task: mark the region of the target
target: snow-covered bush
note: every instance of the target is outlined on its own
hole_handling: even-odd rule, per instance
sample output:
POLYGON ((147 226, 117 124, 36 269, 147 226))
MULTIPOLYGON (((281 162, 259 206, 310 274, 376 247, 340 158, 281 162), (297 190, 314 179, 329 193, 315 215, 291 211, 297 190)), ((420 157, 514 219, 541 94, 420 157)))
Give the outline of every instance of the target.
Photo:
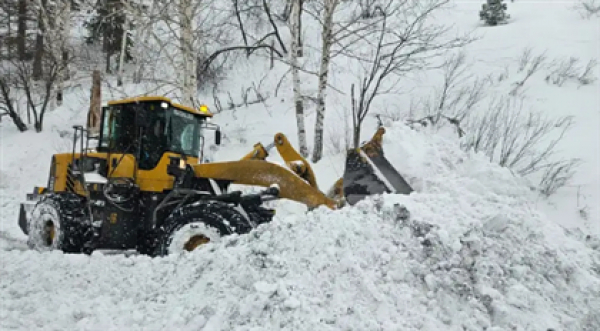
POLYGON ((582 17, 588 19, 595 16, 600 18, 600 1, 598 0, 579 0, 575 6, 575 9, 579 12, 582 17))
POLYGON ((593 83, 597 79, 594 76, 594 70, 597 65, 597 59, 592 59, 583 67, 579 58, 575 57, 571 57, 568 59, 556 60, 550 65, 549 72, 545 79, 548 82, 558 86, 561 86, 568 81, 572 80, 577 82, 581 85, 588 85, 593 83))
POLYGON ((573 124, 571 117, 562 117, 555 119, 551 119, 538 111, 528 109, 524 107, 523 100, 507 97, 501 97, 491 100, 487 111, 470 117, 465 121, 464 126, 466 133, 462 143, 462 149, 484 153, 490 160, 504 167, 508 167, 517 174, 524 177, 537 177, 538 185, 534 185, 543 195, 548 196, 567 183, 574 174, 577 165, 579 161, 575 159, 556 159, 555 154, 559 143, 573 124))

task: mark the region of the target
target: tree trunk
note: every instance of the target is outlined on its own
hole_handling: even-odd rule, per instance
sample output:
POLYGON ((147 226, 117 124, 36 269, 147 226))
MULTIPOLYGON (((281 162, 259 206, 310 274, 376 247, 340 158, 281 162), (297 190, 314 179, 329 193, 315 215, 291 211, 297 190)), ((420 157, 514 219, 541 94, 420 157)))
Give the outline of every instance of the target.
POLYGON ((134 33, 133 38, 133 46, 131 50, 133 58, 136 58, 135 65, 135 69, 133 70, 132 81, 135 84, 140 84, 143 77, 145 59, 144 56, 139 50, 140 48, 139 44, 140 42, 148 32, 147 31, 148 29, 143 26, 140 26, 142 21, 136 21, 137 16, 133 15, 133 29, 134 33))
POLYGON ((314 144, 313 149, 312 162, 317 162, 322 158, 323 148, 323 139, 324 133, 323 128, 326 108, 326 104, 328 73, 331 56, 333 17, 337 4, 338 0, 325 0, 324 3, 322 32, 322 45, 320 67, 318 82, 317 107, 314 137, 314 144))
POLYGON ((90 132, 95 134, 99 133, 99 129, 101 117, 101 74, 99 70, 94 70, 92 76, 92 84, 90 100, 90 105, 88 113, 88 118, 87 127, 90 132))
POLYGON ((70 79, 69 66, 69 53, 71 26, 70 21, 71 23, 72 0, 66 0, 62 13, 61 18, 62 23, 63 23, 61 32, 62 42, 62 57, 63 79, 68 80, 70 79))
POLYGON ((305 159, 309 155, 307 144, 305 124, 304 107, 300 86, 301 84, 299 72, 298 55, 298 40, 297 36, 300 32, 298 22, 300 6, 300 0, 293 0, 292 11, 291 30, 292 34, 291 39, 292 40, 290 56, 291 56, 291 65, 293 85, 293 94, 298 132, 299 152, 305 159))
POLYGON ((27 0, 19 0, 18 7, 18 19, 17 42, 17 49, 18 57, 20 61, 25 61, 27 56, 26 55, 26 41, 27 19, 27 0))
MULTIPOLYGON (((32 78, 37 81, 41 79, 43 75, 44 69, 43 71, 44 45, 44 34, 46 31, 46 26, 44 22, 43 16, 44 10, 40 8, 38 16, 38 32, 36 35, 34 58, 32 66, 32 78)), ((41 0, 40 5, 43 9, 47 5, 47 0, 41 0)))
MULTIPOLYGON (((353 83, 351 86, 351 100, 352 118, 353 148, 359 148, 360 140, 360 119, 359 113, 360 115, 359 105, 356 100, 355 95, 355 86, 353 83)), ((360 104, 362 105, 362 99, 360 104)))
POLYGON ((27 130, 27 127, 20 116, 19 115, 11 106, 8 111, 7 114, 12 120, 15 125, 20 132, 23 132, 27 130))
POLYGON ((55 26, 57 27, 54 32, 57 36, 58 45, 54 45, 54 58, 56 62, 57 69, 56 96, 57 105, 61 107, 63 100, 64 83, 67 78, 68 64, 68 45, 70 33, 70 13, 71 9, 70 5, 70 1, 62 1, 57 5, 58 13, 54 16, 57 23, 55 26))
POLYGON ((35 116, 35 124, 36 132, 41 132, 43 129, 43 124, 46 111, 48 109, 49 103, 51 99, 51 93, 54 82, 53 77, 49 77, 45 83, 45 93, 42 104, 39 109, 39 115, 35 115, 37 114, 33 105, 32 106, 33 111, 35 116))
POLYGON ((293 5, 294 4, 292 4, 294 0, 286 0, 285 3, 284 9, 282 13, 281 17, 284 21, 289 22, 293 5))
POLYGON ((302 29, 302 12, 303 8, 304 0, 293 0, 296 7, 292 6, 292 20, 296 22, 297 28, 297 33, 293 36, 296 40, 297 47, 296 51, 298 59, 303 57, 302 29))
MULTIPOLYGON (((104 29, 102 39, 102 47, 103 51, 105 54, 105 73, 109 74, 112 73, 111 66, 112 46, 111 37, 109 33, 109 29, 104 29)), ((112 7, 107 7, 108 12, 112 15, 114 14, 110 11, 112 7)))
POLYGON ((302 30, 302 16, 304 1, 306 0, 297 0, 299 1, 297 17, 298 27, 298 34, 296 35, 298 46, 298 57, 303 57, 303 51, 302 30))
POLYGON ((353 127, 353 142, 354 148, 359 148, 360 146, 361 125, 361 123, 360 123, 353 127))
MULTIPOLYGON (((6 29, 6 38, 5 36, 6 43, 7 55, 7 59, 12 59, 12 46, 13 42, 11 36, 12 38, 12 35, 11 24, 7 24, 6 29)), ((13 21, 12 20, 12 14, 9 10, 6 14, 6 20, 9 22, 13 21)))
POLYGON ((181 48, 183 64, 181 66, 181 72, 180 76, 183 81, 183 104, 195 107, 197 106, 195 98, 197 90, 196 59, 194 54, 193 39, 193 28, 192 24, 193 8, 193 0, 180 0, 179 17, 180 15, 180 48, 181 48))
POLYGON ((27 131, 27 127, 24 123, 19 115, 15 113, 11 112, 9 112, 8 115, 12 120, 15 125, 20 132, 22 132, 27 131))
POLYGON ((124 67, 125 57, 127 50, 126 45, 127 47, 127 32, 128 34, 127 25, 127 17, 125 14, 124 18, 123 29, 123 33, 121 38, 121 42, 120 55, 118 69, 117 86, 122 86, 123 82, 123 77, 124 67))

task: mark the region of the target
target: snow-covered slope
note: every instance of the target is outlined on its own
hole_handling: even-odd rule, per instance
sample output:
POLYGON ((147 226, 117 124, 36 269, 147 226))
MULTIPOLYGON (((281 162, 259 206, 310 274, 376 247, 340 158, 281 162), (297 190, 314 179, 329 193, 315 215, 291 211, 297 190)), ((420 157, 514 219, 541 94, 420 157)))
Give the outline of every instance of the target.
MULTIPOLYGON (((0 127, 0 330, 248 330, 478 330, 497 331, 519 330, 600 331, 600 277, 600 209, 592 202, 600 199, 600 144, 596 133, 600 123, 598 85, 578 87, 571 83, 559 88, 546 83, 541 74, 527 82, 529 101, 536 107, 548 110, 549 115, 574 115, 577 125, 561 146, 565 156, 582 157, 586 162, 572 184, 556 196, 550 208, 508 170, 489 163, 485 157, 462 152, 455 137, 442 132, 414 131, 399 123, 392 124, 384 140, 386 156, 417 190, 410 196, 384 196, 338 211, 321 209, 308 213, 294 204, 283 203, 275 221, 246 236, 228 238, 188 255, 154 259, 140 256, 94 254, 90 257, 26 251, 16 220, 19 200, 36 185, 44 185, 51 154, 70 149, 70 125, 84 121, 88 89, 66 95, 65 106, 48 114, 44 133, 18 133, 6 119, 0 127), (589 206, 588 224, 581 224, 575 192, 581 188, 589 206), (586 231, 564 229, 562 225, 581 227, 586 231)), ((548 57, 577 56, 586 61, 591 57, 600 57, 597 21, 580 19, 570 8, 573 2, 518 2, 508 3, 513 22, 504 26, 476 29, 484 37, 466 50, 476 62, 471 69, 487 76, 491 69, 509 70, 508 86, 520 77, 514 67, 523 47, 530 46, 536 51, 547 50, 548 57)), ((244 155, 255 141, 268 142, 276 132, 284 132, 295 143, 292 103, 288 91, 259 104, 214 116, 225 132, 224 146, 213 155, 217 159, 234 159, 244 155)), ((343 160, 329 139, 326 158, 314 166, 323 191, 341 175, 343 160)), ((465 29, 477 26, 478 1, 458 1, 445 19, 465 29)), ((330 93, 326 132, 341 132, 338 116, 349 103, 347 96, 330 93)), ((244 80, 224 82, 223 88, 237 91, 250 81, 261 79, 259 63, 253 68, 238 68, 244 80)), ((337 67, 332 70, 334 81, 351 80, 337 67)), ((427 93, 434 83, 422 79, 419 93, 427 93)), ((364 130, 365 138, 373 132, 370 118, 364 130)), ((282 73, 264 84, 276 85, 282 73)), ((308 126, 312 125, 312 109, 308 109, 308 126)), ((388 104, 403 106, 390 96, 388 104)))
POLYGON ((58 253, 0 251, 2 266, 0 273, 0 330, 206 330, 522 330, 597 330, 600 326, 600 249, 550 223, 531 206, 529 192, 506 170, 489 164, 484 158, 459 152, 455 143, 443 136, 415 132, 397 124, 387 135, 385 147, 409 157, 403 162, 406 176, 423 179, 418 193, 410 196, 387 196, 362 203, 358 207, 334 211, 320 209, 310 213, 284 217, 246 236, 226 239, 188 255, 158 259, 136 256, 68 256, 58 253))

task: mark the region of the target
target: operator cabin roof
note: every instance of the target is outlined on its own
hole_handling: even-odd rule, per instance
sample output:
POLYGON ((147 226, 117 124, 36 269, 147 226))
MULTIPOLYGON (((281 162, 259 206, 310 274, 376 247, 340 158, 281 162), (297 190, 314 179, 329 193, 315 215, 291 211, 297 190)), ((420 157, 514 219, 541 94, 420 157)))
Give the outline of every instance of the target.
POLYGON ((138 97, 124 99, 109 101, 107 105, 116 105, 136 103, 153 102, 160 101, 168 103, 172 107, 185 111, 192 114, 207 117, 213 117, 213 114, 211 113, 206 105, 202 105, 197 109, 182 105, 178 103, 174 102, 170 99, 166 97, 162 96, 142 96, 138 97))

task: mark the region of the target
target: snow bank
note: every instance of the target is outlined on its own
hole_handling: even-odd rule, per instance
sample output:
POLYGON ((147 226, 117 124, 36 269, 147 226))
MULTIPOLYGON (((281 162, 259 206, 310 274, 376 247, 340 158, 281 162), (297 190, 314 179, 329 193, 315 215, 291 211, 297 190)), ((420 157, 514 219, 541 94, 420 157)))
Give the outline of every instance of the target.
POLYGON ((249 235, 227 238, 218 243, 212 243, 191 254, 153 259, 144 256, 102 255, 64 255, 58 252, 0 251, 0 330, 224 330, 249 331, 272 330, 542 330, 600 330, 600 250, 591 248, 582 240, 566 233, 530 207, 527 190, 506 170, 490 164, 479 156, 462 153, 450 138, 411 131, 400 124, 389 130, 385 138, 387 156, 419 190, 411 196, 385 196, 362 202, 356 207, 335 211, 320 209, 305 215, 288 216, 261 227, 249 235))

